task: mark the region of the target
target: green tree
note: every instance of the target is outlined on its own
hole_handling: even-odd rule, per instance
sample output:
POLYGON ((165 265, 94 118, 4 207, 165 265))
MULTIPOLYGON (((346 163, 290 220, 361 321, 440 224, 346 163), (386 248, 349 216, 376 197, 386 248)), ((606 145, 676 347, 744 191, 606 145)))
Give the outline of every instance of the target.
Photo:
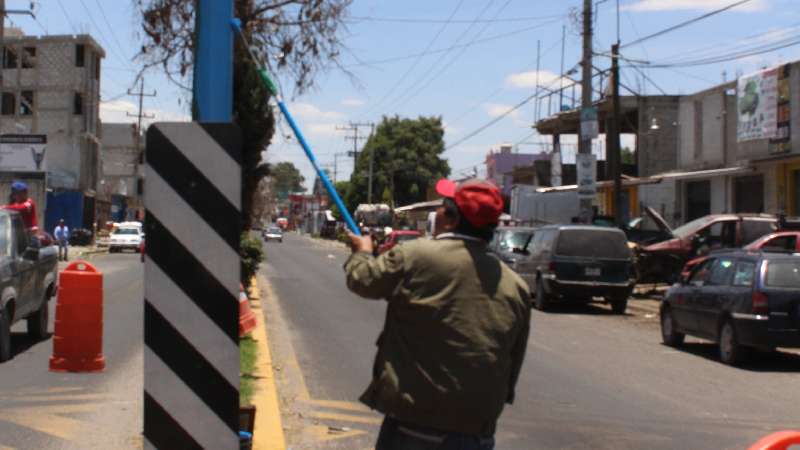
POLYGON ((392 206, 400 206, 424 200, 429 187, 434 185, 437 180, 450 175, 450 168, 446 160, 441 157, 444 151, 443 130, 441 117, 420 117, 416 119, 403 119, 396 117, 384 117, 359 154, 355 170, 351 178, 351 196, 347 199, 352 204, 365 203, 367 199, 370 155, 374 152, 373 183, 373 203, 382 200, 392 206))
POLYGON ((621 164, 636 164, 636 158, 634 153, 629 147, 625 147, 620 150, 621 160, 621 164))
MULTIPOLYGON (((352 0, 233 0, 235 16, 241 20, 244 35, 252 45, 269 57, 263 58, 271 73, 284 76, 293 83, 295 93, 301 93, 311 87, 316 75, 334 66, 339 67, 340 35, 344 27, 345 14, 352 0)), ((254 64, 240 39, 236 39, 233 66, 234 75, 233 116, 243 133, 242 197, 243 229, 249 229, 254 215, 254 198, 260 181, 270 173, 270 168, 262 159, 262 154, 269 144, 274 133, 274 116, 268 102, 269 95, 255 71, 254 64)), ((195 12, 196 0, 134 0, 142 16, 143 44, 138 58, 144 63, 143 72, 152 67, 158 67, 174 82, 189 92, 188 81, 193 67, 196 17, 195 12)))
MULTIPOLYGON (((349 195, 350 187, 350 182, 346 180, 335 182, 335 189, 339 194, 346 206, 352 214, 354 208, 349 205, 347 200, 349 195)), ((344 219, 343 215, 335 203, 331 200, 330 204, 330 208, 334 217, 335 217, 337 221, 343 221, 344 219)))
POLYGON ((278 199, 283 200, 287 198, 290 193, 294 192, 305 191, 303 184, 305 179, 297 168, 290 162, 281 162, 274 165, 271 170, 271 175, 273 182, 273 189, 278 199))

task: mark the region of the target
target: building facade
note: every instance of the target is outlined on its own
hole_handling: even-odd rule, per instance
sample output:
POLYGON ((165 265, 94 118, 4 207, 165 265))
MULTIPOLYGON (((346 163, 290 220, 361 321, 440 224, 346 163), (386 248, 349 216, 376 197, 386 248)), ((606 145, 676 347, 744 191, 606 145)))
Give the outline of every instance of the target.
POLYGON ((504 196, 509 197, 513 183, 513 173, 516 168, 521 167, 532 166, 535 160, 549 160, 550 156, 546 153, 534 154, 522 154, 514 152, 512 144, 501 144, 497 149, 493 149, 487 154, 485 162, 487 173, 486 179, 495 183, 501 190, 504 196))
POLYGON ((143 216, 141 166, 141 159, 144 141, 138 134, 136 125, 129 123, 102 123, 102 142, 100 158, 101 162, 98 186, 98 197, 108 199, 111 205, 110 221, 140 220, 143 216))

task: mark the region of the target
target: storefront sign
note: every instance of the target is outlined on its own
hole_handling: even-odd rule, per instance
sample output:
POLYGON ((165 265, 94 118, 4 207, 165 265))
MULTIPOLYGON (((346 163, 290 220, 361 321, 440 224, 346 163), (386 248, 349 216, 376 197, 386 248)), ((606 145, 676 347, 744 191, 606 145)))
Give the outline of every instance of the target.
POLYGON ((577 191, 579 199, 594 199, 597 193, 596 178, 596 156, 593 154, 576 154, 577 182, 577 191))
POLYGON ((762 139, 773 139, 777 137, 778 109, 778 69, 772 68, 739 79, 737 90, 737 113, 738 117, 737 138, 739 142, 762 139))
POLYGON ((786 64, 777 69, 777 112, 776 135, 769 143, 769 153, 775 154, 786 153, 791 150, 791 112, 790 103, 791 95, 790 72, 790 65, 786 64))
POLYGON ((4 171, 19 172, 42 172, 46 171, 46 161, 45 156, 47 144, 47 135, 13 134, 0 135, 0 170, 4 171))

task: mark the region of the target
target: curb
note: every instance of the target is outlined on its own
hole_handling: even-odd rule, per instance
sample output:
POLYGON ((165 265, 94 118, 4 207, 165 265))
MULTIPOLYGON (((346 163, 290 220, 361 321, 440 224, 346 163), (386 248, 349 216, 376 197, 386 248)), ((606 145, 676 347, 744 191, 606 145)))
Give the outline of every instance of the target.
POLYGON ((258 351, 256 361, 256 373, 258 380, 253 396, 252 403, 256 408, 256 413, 253 437, 253 450, 282 450, 286 449, 285 437, 283 431, 273 364, 268 342, 268 338, 263 311, 261 307, 261 294, 256 277, 253 277, 249 294, 252 309, 256 311, 256 327, 250 334, 256 342, 258 351))

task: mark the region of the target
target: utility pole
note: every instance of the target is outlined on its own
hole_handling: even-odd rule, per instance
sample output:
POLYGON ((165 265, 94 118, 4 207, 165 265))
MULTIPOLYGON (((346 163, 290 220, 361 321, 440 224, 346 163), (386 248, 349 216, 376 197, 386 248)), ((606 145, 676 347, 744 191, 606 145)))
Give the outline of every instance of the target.
POLYGON ((559 103, 558 112, 562 111, 563 103, 563 94, 564 86, 563 88, 564 76, 564 71, 565 49, 565 41, 566 25, 562 25, 561 65, 560 69, 559 92, 559 103))
POLYGON ((539 97, 540 88, 539 84, 540 80, 540 71, 541 41, 537 39, 537 48, 536 71, 535 82, 536 86, 535 91, 536 102, 535 109, 535 118, 534 123, 538 122, 539 118, 540 110, 540 105, 541 103, 539 97))
POLYGON ((333 178, 334 184, 337 182, 338 178, 337 179, 338 171, 338 158, 342 156, 346 156, 350 153, 346 152, 336 152, 338 153, 334 153, 334 174, 333 178))
MULTIPOLYGON (((584 0, 583 17, 583 38, 582 69, 582 83, 581 122, 578 151, 580 160, 580 155, 591 155, 591 142, 592 136, 588 133, 587 126, 583 125, 587 122, 587 116, 592 107, 592 0, 584 0)), ((580 220, 584 223, 589 223, 592 215, 592 198, 584 196, 579 199, 580 215, 580 220)))
POLYGON ((335 129, 345 131, 351 132, 354 134, 351 136, 345 136, 345 140, 353 140, 353 147, 352 156, 354 160, 353 163, 353 170, 355 173, 358 156, 358 141, 365 138, 359 135, 359 128, 364 127, 370 127, 374 125, 371 123, 357 123, 349 122, 348 126, 337 126, 335 129))
POLYGON ((144 163, 143 156, 144 154, 141 143, 142 131, 142 120, 146 118, 149 119, 156 118, 151 114, 145 114, 143 111, 143 101, 144 97, 155 97, 158 92, 144 93, 144 77, 140 77, 140 87, 138 92, 133 92, 129 88, 127 94, 131 96, 136 96, 139 98, 138 107, 138 113, 134 115, 130 113, 125 113, 129 117, 137 117, 137 127, 134 141, 136 150, 136 159, 134 165, 134 175, 136 178, 136 192, 140 199, 144 193, 140 182, 139 169, 139 165, 144 163))
POLYGON ((614 184, 613 191, 613 208, 615 220, 618 225, 623 221, 621 204, 622 200, 621 165, 620 134, 620 130, 621 120, 620 116, 619 61, 619 41, 612 46, 611 54, 612 62, 611 74, 612 78, 612 94, 613 114, 612 127, 609 131, 611 138, 608 158, 612 168, 611 170, 614 184))
MULTIPOLYGON (((373 181, 374 161, 376 149, 374 146, 370 149, 369 162, 368 187, 368 204, 372 204, 373 181)), ((371 124, 370 138, 374 135, 374 131, 375 125, 371 124)))

